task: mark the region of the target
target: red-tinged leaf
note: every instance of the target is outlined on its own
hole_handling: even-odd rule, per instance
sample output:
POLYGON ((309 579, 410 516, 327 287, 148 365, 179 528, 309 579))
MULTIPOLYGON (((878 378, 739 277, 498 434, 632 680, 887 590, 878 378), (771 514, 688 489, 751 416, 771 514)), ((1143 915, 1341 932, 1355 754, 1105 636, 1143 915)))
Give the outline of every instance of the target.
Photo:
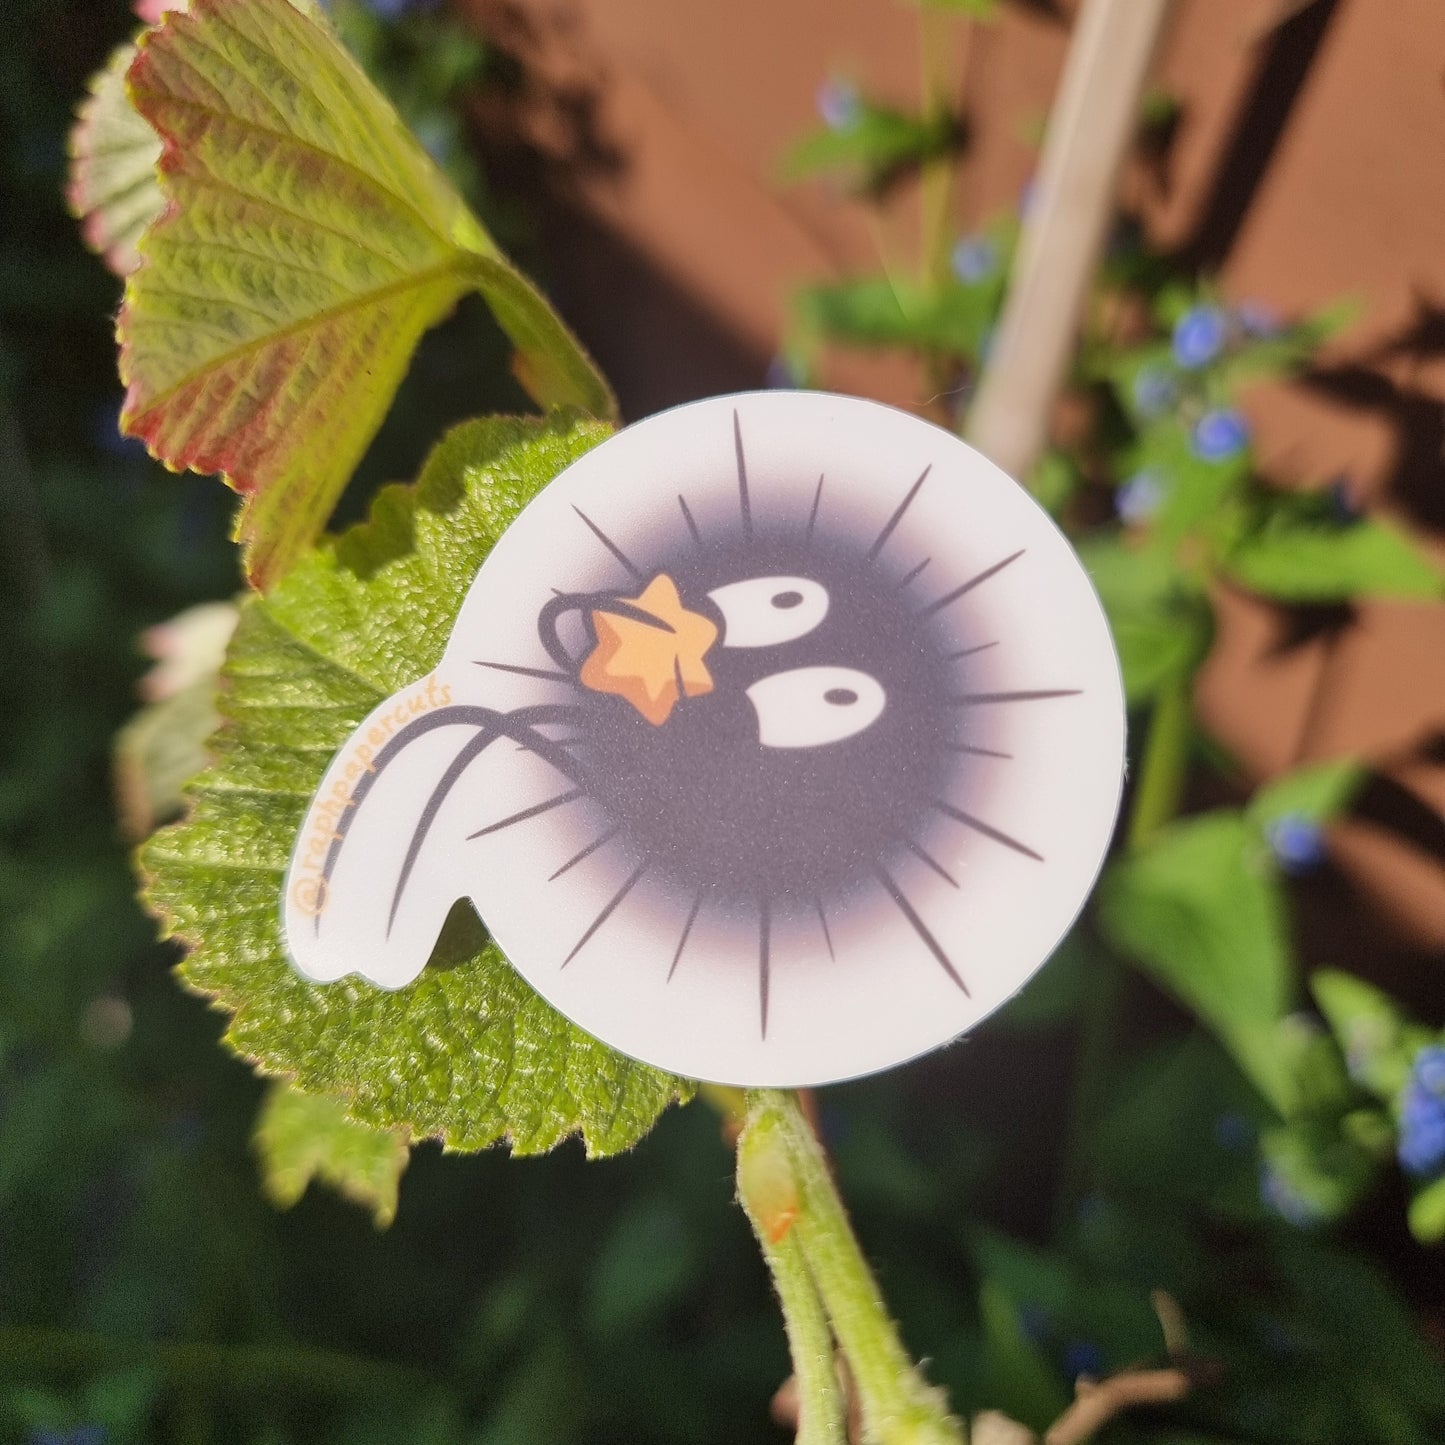
POLYGON ((220 473, 246 500, 237 526, 252 583, 264 589, 277 579, 319 532, 386 411, 421 336, 471 288, 480 291, 519 350, 519 373, 538 402, 611 415, 613 398, 587 357, 537 292, 516 272, 327 26, 297 12, 287 0, 195 0, 188 14, 172 13, 143 39, 129 78, 131 102, 162 137, 160 178, 171 204, 139 246, 145 263, 130 278, 120 322, 122 378, 128 387, 122 425, 171 468, 220 473))

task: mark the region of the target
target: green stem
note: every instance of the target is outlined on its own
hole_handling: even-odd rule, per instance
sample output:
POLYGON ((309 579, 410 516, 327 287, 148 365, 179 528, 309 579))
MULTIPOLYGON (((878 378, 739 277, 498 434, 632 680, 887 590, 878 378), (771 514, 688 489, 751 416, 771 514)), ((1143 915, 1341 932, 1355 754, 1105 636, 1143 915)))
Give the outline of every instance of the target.
POLYGON ((846 1406, 839 1380, 832 1332, 794 1229, 798 1200, 796 1181, 777 1120, 769 1116, 751 1117, 738 1141, 738 1186, 740 1199, 752 1225, 780 1301, 792 1360, 798 1397, 797 1445, 847 1445, 846 1406))
POLYGON ((963 1445, 963 1429, 950 1414, 943 1393, 928 1385, 906 1352, 849 1223, 823 1151, 793 1092, 776 1090, 749 1091, 749 1128, 774 1141, 775 1154, 787 1161, 795 1194, 796 1217, 791 1227, 849 1368, 856 1389, 865 1440, 880 1445, 963 1445))
POLYGON ((1186 776, 1189 745, 1192 732, 1192 709, 1188 679, 1180 679, 1167 687, 1159 696, 1151 717, 1127 834, 1128 847, 1135 850, 1178 813, 1186 776))

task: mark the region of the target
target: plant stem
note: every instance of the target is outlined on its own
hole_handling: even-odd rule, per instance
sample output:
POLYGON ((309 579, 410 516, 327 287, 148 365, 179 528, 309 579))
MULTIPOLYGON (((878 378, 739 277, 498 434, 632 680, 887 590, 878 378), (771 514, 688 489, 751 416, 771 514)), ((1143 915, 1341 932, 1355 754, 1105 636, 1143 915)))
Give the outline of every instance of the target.
POLYGON ((1181 678, 1167 686, 1159 696, 1151 716, 1127 833, 1127 844, 1130 849, 1138 848, 1177 814, 1185 782, 1192 725, 1191 697, 1188 678, 1181 678))
POLYGON ((751 1116, 738 1142, 738 1190, 778 1293, 793 1364, 798 1400, 796 1445, 847 1445, 846 1406, 839 1380, 832 1332, 794 1229, 798 1205, 796 1182, 785 1142, 774 1116, 751 1116))
MULTIPOLYGON (((849 1223, 823 1151, 794 1094, 785 1090, 749 1090, 749 1130, 770 1143, 774 1158, 786 1161, 796 1218, 789 1225, 848 1364, 856 1388, 865 1440, 880 1445, 964 1445, 962 1426, 950 1415, 944 1394, 927 1384, 906 1352, 849 1223)), ((774 1190, 775 1201, 785 1199, 785 1191, 774 1190)))

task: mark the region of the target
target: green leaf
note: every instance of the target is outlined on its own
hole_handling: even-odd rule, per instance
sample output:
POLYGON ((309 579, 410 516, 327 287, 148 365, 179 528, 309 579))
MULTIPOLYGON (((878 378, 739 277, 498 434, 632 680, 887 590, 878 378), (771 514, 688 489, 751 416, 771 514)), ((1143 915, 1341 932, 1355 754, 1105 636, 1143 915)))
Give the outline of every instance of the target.
POLYGON ((656 1319, 677 1303, 693 1279, 697 1260, 677 1202, 665 1198, 642 1199, 630 1205, 613 1226, 592 1269, 587 1298, 587 1321, 598 1338, 610 1338, 656 1319))
POLYGON ((280 934, 279 898, 296 828, 332 753, 377 702, 436 664, 474 573, 506 526, 545 482, 606 435, 605 425, 558 416, 546 421, 491 419, 456 428, 435 452, 415 488, 388 487, 377 499, 370 522, 304 557, 273 593, 246 606, 223 673, 225 726, 213 742, 217 761, 192 787, 192 813, 184 823, 158 834, 141 853, 151 907, 190 950, 181 968, 186 981, 232 1015, 226 1041, 265 1073, 287 1076, 306 1092, 344 1095, 351 1118, 374 1127, 437 1136, 452 1148, 477 1149, 505 1136, 517 1153, 541 1152, 577 1132, 592 1155, 610 1154, 634 1145, 670 1101, 691 1096, 691 1084, 622 1057, 573 1026, 532 990, 484 935, 469 908, 455 910, 431 967, 411 986, 391 993, 354 978, 324 986, 308 984, 287 963, 280 934))
POLYGON ((976 361, 984 335, 995 319, 1002 293, 1002 267, 996 279, 971 286, 949 284, 937 289, 920 287, 901 278, 870 277, 802 289, 794 302, 802 325, 808 331, 856 346, 919 348, 976 361))
POLYGON ((990 22, 996 19, 1001 9, 1001 0, 908 0, 908 3, 967 16, 980 21, 990 22))
POLYGON ((1434 1181, 1416 1193, 1411 1199, 1408 1210, 1408 1226, 1415 1238, 1423 1244, 1433 1244, 1445 1237, 1445 1176, 1434 1181))
POLYGON ((1191 674, 1207 654, 1213 635, 1212 614, 1203 595, 1183 576, 1162 547, 1139 544, 1120 535, 1095 535, 1082 541, 1078 550, 1106 609, 1122 667, 1127 701, 1133 706, 1147 701, 1171 684, 1191 674))
POLYGON ((1278 510, 1263 527, 1240 539, 1225 558, 1225 569, 1239 584, 1266 596, 1289 602, 1323 602, 1366 596, 1431 599, 1445 595, 1445 577, 1405 534, 1385 523, 1370 519, 1341 523, 1286 507, 1278 510))
POLYGON ((818 128, 798 141, 783 159, 784 178, 796 181, 823 172, 840 172, 856 190, 876 192, 882 190, 905 172, 949 152, 959 144, 960 132, 956 118, 944 110, 928 116, 915 116, 859 98, 856 114, 843 126, 818 128))
POLYGON ((1386 994, 1358 977, 1335 970, 1319 970, 1311 977, 1310 986, 1316 1002, 1340 1045, 1350 1076, 1366 1090, 1393 1107, 1408 1079, 1414 1054, 1430 1040, 1429 1031, 1410 1022, 1386 994))
POLYGON ((995 1408, 1041 1433, 1068 1405, 1069 1397, 1057 1373, 1025 1334, 1017 1306, 1001 1286, 989 1279, 981 1287, 979 1305, 984 1335, 984 1376, 979 1404, 995 1408))
POLYGON ((1246 817, 1234 811, 1219 811, 1178 823, 1156 833, 1145 848, 1120 860, 1107 874, 1100 895, 1100 920, 1112 940, 1141 964, 1216 1033, 1251 1080, 1282 1113, 1290 1113, 1297 1089, 1288 1061, 1277 1047, 1277 1028, 1291 1001, 1292 969, 1283 896, 1267 851, 1246 817))
POLYGON ((66 196, 72 215, 80 221, 83 239, 117 275, 128 275, 140 262, 136 247, 142 232, 163 212, 165 201, 155 174, 162 147, 154 130, 136 111, 126 95, 126 76, 138 50, 129 42, 114 49, 107 65, 90 80, 88 98, 80 105, 69 139, 70 165, 66 196))
POLYGON ((301 15, 285 0, 197 0, 189 14, 173 14, 145 36, 129 76, 131 102, 162 137, 161 185, 172 205, 139 244, 145 264, 130 277, 119 325, 122 378, 128 389, 121 425, 172 468, 221 473, 246 499, 238 524, 251 579, 263 589, 280 577, 318 534, 385 413, 421 335, 471 289, 480 291, 517 349, 515 370, 543 406, 573 405, 600 417, 615 407, 605 382, 544 300, 509 263, 328 27, 301 15))
POLYGON ((307 1094, 280 1082, 270 1089, 259 1116, 254 1137, 266 1193, 279 1208, 288 1209, 298 1202, 313 1179, 323 1182, 353 1202, 369 1208, 377 1228, 386 1228, 395 1219, 400 1180, 410 1156, 404 1130, 377 1130, 349 1119, 345 1100, 329 1095, 307 1094))
POLYGON ((1247 808, 1247 814, 1263 827, 1285 817, 1297 817, 1318 825, 1329 823, 1347 808, 1368 777, 1368 770, 1356 760, 1346 758, 1303 767, 1274 780, 1256 792, 1247 808))

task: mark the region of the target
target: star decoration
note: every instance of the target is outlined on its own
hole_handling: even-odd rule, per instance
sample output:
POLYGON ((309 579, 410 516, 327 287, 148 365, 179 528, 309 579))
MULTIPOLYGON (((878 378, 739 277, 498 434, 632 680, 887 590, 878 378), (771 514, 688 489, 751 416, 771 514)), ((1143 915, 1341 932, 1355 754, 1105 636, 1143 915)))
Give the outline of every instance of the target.
POLYGON ((718 627, 705 616, 685 610, 673 579, 659 573, 636 598, 619 598, 619 602, 656 620, 651 622, 597 608, 591 615, 598 643, 580 668, 580 682, 591 690, 614 694, 627 700, 651 725, 662 726, 682 696, 695 697, 711 692, 714 684, 703 660, 718 636, 718 627))

